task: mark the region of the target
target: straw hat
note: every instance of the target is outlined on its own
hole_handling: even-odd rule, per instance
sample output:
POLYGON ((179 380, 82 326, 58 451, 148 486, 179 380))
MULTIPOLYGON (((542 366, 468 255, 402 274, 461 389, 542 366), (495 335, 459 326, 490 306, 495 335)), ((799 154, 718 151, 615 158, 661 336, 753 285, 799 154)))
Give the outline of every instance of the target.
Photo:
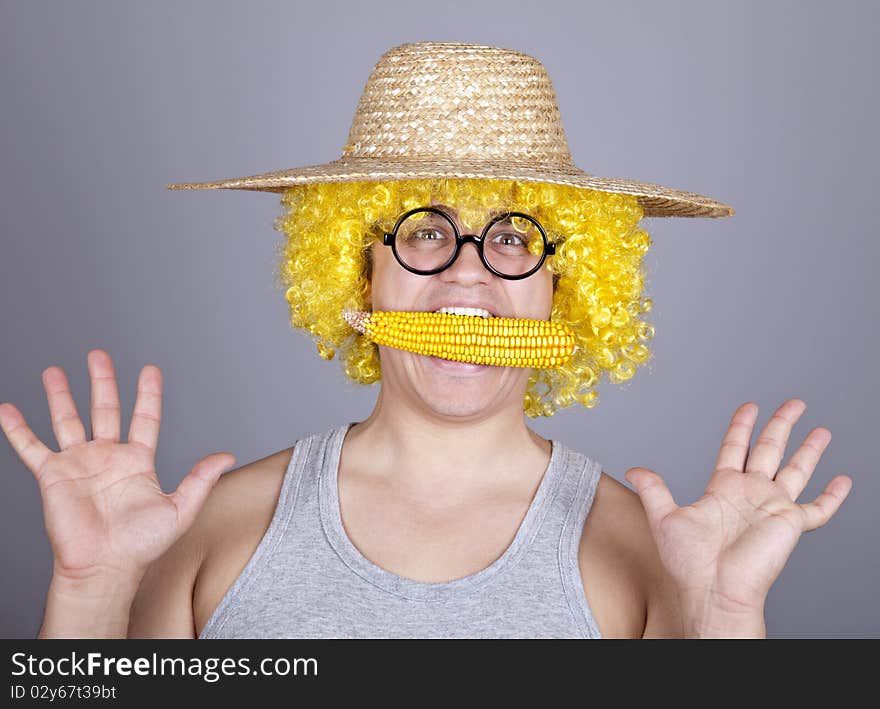
POLYGON ((361 95, 341 158, 325 163, 211 182, 171 184, 168 189, 230 189, 282 192, 290 186, 308 183, 448 177, 453 178, 491 178, 554 183, 638 196, 646 217, 724 217, 733 215, 734 208, 704 196, 641 181, 591 175, 574 165, 566 140, 552 83, 542 63, 528 54, 492 46, 445 42, 419 42, 400 45, 384 53, 371 72, 361 95))

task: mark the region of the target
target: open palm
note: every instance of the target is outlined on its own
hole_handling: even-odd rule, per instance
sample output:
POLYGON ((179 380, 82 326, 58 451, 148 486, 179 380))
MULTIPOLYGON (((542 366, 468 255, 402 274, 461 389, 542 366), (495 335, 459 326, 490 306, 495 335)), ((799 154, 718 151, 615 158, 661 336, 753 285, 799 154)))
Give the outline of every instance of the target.
POLYGON ((171 495, 163 492, 157 478, 154 462, 161 415, 162 377, 158 367, 148 366, 142 369, 127 442, 120 442, 120 407, 112 361, 106 351, 94 350, 87 355, 92 385, 92 440, 87 442, 85 428, 77 413, 65 373, 58 367, 49 367, 43 373, 53 428, 61 451, 53 452, 35 436, 16 407, 7 403, 0 405, 0 425, 16 452, 35 477, 40 487, 46 530, 54 553, 55 574, 77 578, 103 573, 139 574, 189 528, 221 472, 235 461, 230 454, 214 454, 199 461, 171 495))
POLYGON ((844 475, 836 476, 813 502, 797 503, 831 437, 831 431, 822 427, 812 430, 784 468, 778 469, 792 428, 807 406, 801 399, 789 399, 777 410, 764 429, 751 453, 749 446, 759 407, 750 402, 737 408, 722 443, 714 472, 700 500, 679 508, 659 474, 644 468, 632 468, 623 476, 633 484, 642 501, 661 560, 684 598, 708 598, 722 610, 734 612, 762 611, 767 592, 781 572, 802 533, 823 526, 835 513, 851 489, 852 479, 844 475))

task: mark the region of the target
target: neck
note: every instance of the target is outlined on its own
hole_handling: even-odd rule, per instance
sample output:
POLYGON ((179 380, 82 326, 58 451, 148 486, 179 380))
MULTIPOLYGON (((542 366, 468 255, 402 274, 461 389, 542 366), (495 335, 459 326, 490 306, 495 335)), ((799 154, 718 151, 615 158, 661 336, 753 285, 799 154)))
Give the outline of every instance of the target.
POLYGON ((389 402, 381 393, 370 416, 350 429, 344 443, 345 458, 355 462, 359 470, 384 477, 395 478, 395 483, 411 491, 414 495, 453 499, 497 487, 517 484, 543 474, 551 453, 550 443, 527 427, 520 406, 467 417, 451 417, 413 409, 401 401, 389 402))

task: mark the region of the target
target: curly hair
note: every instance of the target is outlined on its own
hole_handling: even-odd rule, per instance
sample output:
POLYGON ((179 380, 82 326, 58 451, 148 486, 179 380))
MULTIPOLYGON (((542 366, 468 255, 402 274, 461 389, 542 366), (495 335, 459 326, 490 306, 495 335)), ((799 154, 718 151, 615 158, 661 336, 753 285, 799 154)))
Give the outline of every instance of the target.
POLYGON ((550 319, 571 327, 579 347, 564 368, 532 370, 524 398, 524 415, 552 417, 558 407, 567 407, 576 401, 591 409, 598 404, 597 385, 604 374, 616 384, 633 378, 637 366, 646 364, 653 354, 645 343, 654 337, 654 328, 642 316, 651 310, 652 300, 644 295, 646 273, 642 260, 652 242, 648 232, 638 226, 644 214, 637 197, 548 183, 505 179, 423 179, 306 184, 288 187, 280 200, 285 212, 274 220, 275 228, 286 236, 277 248, 276 283, 285 292, 292 327, 311 332, 321 358, 330 360, 338 349, 347 378, 364 385, 382 380, 378 346, 350 327, 342 317, 342 309, 369 310, 368 296, 372 269, 370 250, 373 241, 392 229, 398 216, 409 209, 430 204, 433 198, 455 207, 462 222, 471 229, 480 227, 488 209, 500 208, 526 212, 538 219, 557 248, 548 261, 553 274, 553 305, 550 319))

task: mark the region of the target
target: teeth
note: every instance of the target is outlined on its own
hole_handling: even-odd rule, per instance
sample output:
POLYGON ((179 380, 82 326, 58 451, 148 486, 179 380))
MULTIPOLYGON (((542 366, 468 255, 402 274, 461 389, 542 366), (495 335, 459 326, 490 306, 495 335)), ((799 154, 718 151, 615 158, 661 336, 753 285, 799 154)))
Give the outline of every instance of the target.
POLYGON ((481 308, 453 307, 443 307, 433 312, 440 313, 471 316, 477 316, 485 318, 495 317, 488 311, 481 308))

